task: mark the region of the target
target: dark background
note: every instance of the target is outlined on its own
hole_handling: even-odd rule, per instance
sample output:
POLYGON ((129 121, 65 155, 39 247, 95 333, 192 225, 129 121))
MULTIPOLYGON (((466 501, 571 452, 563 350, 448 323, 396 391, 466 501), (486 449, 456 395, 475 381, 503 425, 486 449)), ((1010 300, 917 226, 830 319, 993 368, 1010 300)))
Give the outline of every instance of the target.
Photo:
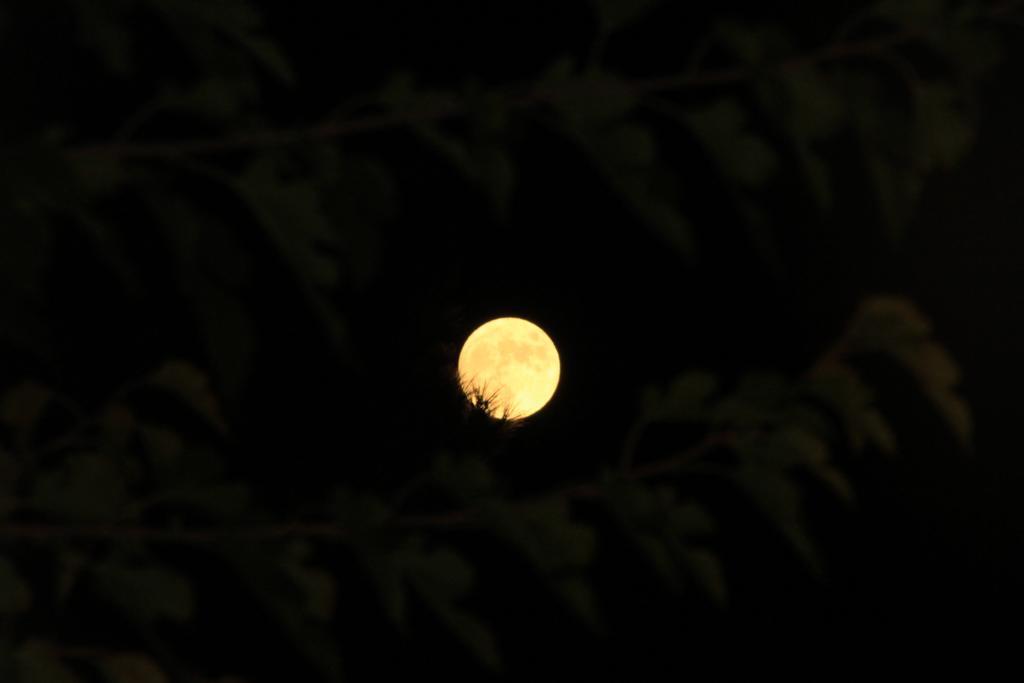
MULTIPOLYGON (((389 489, 411 478, 434 450, 484 444, 498 452, 493 464, 515 493, 529 495, 590 476, 617 459, 643 388, 692 367, 713 370, 729 380, 765 367, 798 374, 838 335, 863 295, 903 293, 918 303, 964 370, 963 392, 975 413, 974 452, 966 454, 922 400, 896 390, 883 395, 904 446, 899 455, 849 463, 859 505, 850 513, 823 501, 809 512, 830 566, 824 583, 809 581, 764 530, 748 528, 726 543, 733 598, 726 610, 668 602, 627 562, 609 564, 598 592, 618 617, 608 645, 581 632, 526 580, 482 597, 497 613, 513 680, 542 671, 577 676, 684 674, 699 662, 733 668, 737 651, 756 652, 791 664, 836 651, 852 656, 905 646, 909 633, 946 639, 1016 615, 1022 598, 1023 466, 1019 457, 1023 271, 1019 268, 1024 177, 1024 103, 1019 85, 1023 57, 1014 38, 1006 62, 979 87, 976 145, 956 169, 931 176, 915 217, 903 238, 893 241, 880 230, 877 211, 854 186, 826 217, 783 193, 771 208, 774 242, 766 259, 692 142, 666 134, 666 149, 691 191, 681 202, 697 231, 697 260, 684 262, 601 187, 601 179, 569 144, 528 116, 511 152, 521 170, 509 216, 498 217, 483 198, 403 129, 370 134, 349 144, 392 161, 399 191, 396 216, 381 229, 374 277, 345 303, 356 370, 338 364, 309 315, 291 303, 288 281, 267 264, 248 295, 255 315, 256 359, 246 389, 229 408, 234 435, 232 470, 270 490, 271 504, 288 511, 339 480, 389 489), (562 356, 562 380, 552 405, 509 434, 469 435, 452 372, 460 343, 477 324, 507 314, 529 318, 550 332, 562 356)), ((584 3, 373 2, 357 8, 327 3, 265 3, 266 30, 278 40, 298 75, 294 87, 268 85, 267 119, 281 126, 309 125, 347 97, 376 87, 398 69, 410 70, 435 87, 527 82, 559 55, 587 55, 595 28, 584 3)), ((10 349, 1 358, 4 380, 42 376, 88 404, 168 355, 202 359, 203 352, 166 262, 140 222, 135 250, 143 256, 146 295, 125 291, 70 239, 62 240, 45 311, 55 347, 33 356, 10 349)), ((13 132, 43 112, 73 123, 79 141, 101 141, 154 87, 151 79, 100 81, 67 69, 69 55, 34 50, 32 29, 12 37, 3 75, 37 97, 4 107, 13 132)), ((713 21, 726 17, 770 21, 793 31, 799 45, 815 46, 853 10, 853 3, 768 7, 665 7, 611 41, 607 58, 623 74, 660 75, 684 68, 694 42, 713 21)), ((400 641, 402 656, 379 658, 390 646, 388 627, 375 622, 373 597, 356 590, 340 608, 364 615, 345 650, 352 678, 434 671, 476 675, 457 643, 428 626, 400 641)), ((274 646, 274 634, 232 601, 231 580, 210 570, 205 584, 228 605, 212 629, 236 628, 245 645, 224 647, 239 654, 274 646)), ((146 66, 170 79, 187 71, 154 42, 141 51, 146 66)), ((153 123, 145 139, 171 139, 196 133, 171 119, 153 123)), ((68 28, 63 17, 24 11, 37 33, 68 28)), ((483 558, 515 575, 516 559, 486 548, 483 558)), ((202 637, 185 629, 176 636, 187 643, 202 637)), ((854 160, 854 151, 838 148, 834 158, 854 160)))

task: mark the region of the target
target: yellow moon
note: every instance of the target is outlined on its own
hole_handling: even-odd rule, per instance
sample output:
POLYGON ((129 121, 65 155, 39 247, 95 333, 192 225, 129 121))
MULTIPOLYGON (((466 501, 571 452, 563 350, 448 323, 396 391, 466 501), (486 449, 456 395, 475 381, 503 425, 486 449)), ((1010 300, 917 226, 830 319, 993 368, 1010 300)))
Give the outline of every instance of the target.
POLYGON ((556 347, 548 335, 534 323, 519 318, 507 317, 489 321, 472 332, 463 345, 458 362, 459 383, 471 402, 484 408, 492 417, 518 420, 534 414, 547 404, 554 394, 560 378, 560 360, 556 347))

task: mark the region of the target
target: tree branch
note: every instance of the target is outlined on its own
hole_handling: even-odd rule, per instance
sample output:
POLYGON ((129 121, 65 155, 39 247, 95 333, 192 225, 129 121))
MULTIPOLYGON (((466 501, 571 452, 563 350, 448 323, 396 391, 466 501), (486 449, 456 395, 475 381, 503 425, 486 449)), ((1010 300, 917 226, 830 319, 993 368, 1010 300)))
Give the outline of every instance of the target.
MULTIPOLYGON (((338 121, 330 121, 308 128, 255 132, 219 138, 201 138, 143 143, 112 142, 70 147, 68 151, 73 157, 135 159, 199 156, 328 140, 415 124, 434 123, 468 115, 468 106, 458 101, 452 101, 421 109, 362 116, 338 121)), ((813 65, 878 54, 911 41, 927 32, 922 28, 906 28, 878 38, 834 43, 814 51, 759 68, 742 66, 710 70, 700 73, 690 72, 625 82, 625 86, 636 96, 664 93, 669 91, 735 84, 755 79, 770 71, 786 71, 813 65)), ((510 95, 510 108, 525 109, 556 102, 571 96, 571 90, 547 85, 531 87, 525 94, 510 95)), ((999 14, 1004 10, 996 9, 992 14, 999 14)))
MULTIPOLYGON (((266 541, 289 538, 313 538, 327 540, 343 540, 352 534, 350 528, 334 523, 278 523, 199 528, 158 528, 144 525, 109 523, 69 524, 12 522, 0 524, 0 541, 35 541, 39 542, 81 540, 135 541, 177 543, 204 545, 230 540, 251 540, 266 541)), ((718 433, 710 435, 692 447, 679 454, 640 466, 624 473, 625 477, 632 480, 645 480, 669 474, 683 464, 702 455, 715 447, 729 443, 732 438, 730 434, 718 433)), ((390 524, 395 527, 406 529, 439 529, 472 525, 476 518, 476 511, 470 508, 429 515, 407 515, 396 517, 390 524)), ((604 496, 603 488, 597 483, 588 482, 568 486, 549 495, 570 500, 592 499, 604 496)), ((512 504, 518 506, 527 505, 532 501, 519 501, 512 504)))

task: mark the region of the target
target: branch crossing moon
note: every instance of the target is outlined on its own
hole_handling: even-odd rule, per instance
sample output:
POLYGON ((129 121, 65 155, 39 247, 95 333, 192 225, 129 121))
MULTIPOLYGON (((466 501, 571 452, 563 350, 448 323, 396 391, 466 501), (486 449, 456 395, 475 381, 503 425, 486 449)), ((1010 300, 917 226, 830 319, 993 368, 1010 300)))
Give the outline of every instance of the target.
POLYGON ((462 348, 458 362, 459 382, 468 399, 493 417, 516 420, 530 416, 545 406, 555 393, 560 378, 560 361, 557 348, 543 329, 531 322, 520 318, 508 317, 491 320, 478 328, 467 338, 462 348))

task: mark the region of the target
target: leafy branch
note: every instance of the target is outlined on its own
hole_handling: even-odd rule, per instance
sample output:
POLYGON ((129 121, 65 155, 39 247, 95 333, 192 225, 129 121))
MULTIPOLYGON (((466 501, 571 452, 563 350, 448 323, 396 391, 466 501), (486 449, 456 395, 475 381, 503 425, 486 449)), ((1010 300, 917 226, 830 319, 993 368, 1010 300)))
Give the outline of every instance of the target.
MULTIPOLYGON (((278 523, 224 526, 204 528, 160 528, 144 525, 112 523, 74 524, 0 522, 0 540, 62 541, 78 539, 210 544, 233 540, 275 540, 295 538, 342 540, 352 536, 353 528, 335 523, 278 523)), ((623 474, 626 479, 638 481, 670 474, 682 464, 700 456, 713 448, 730 443, 730 434, 711 434, 696 445, 679 454, 634 468, 623 474)), ((398 529, 417 530, 441 529, 472 524, 476 521, 476 510, 469 508, 428 515, 405 515, 390 520, 388 525, 398 529)), ((558 498, 567 500, 590 499, 604 496, 602 487, 595 483, 584 483, 565 487, 540 497, 546 499, 558 498)), ((537 500, 513 503, 513 507, 529 506, 537 500)))
MULTIPOLYGON (((212 155, 236 151, 270 148, 328 140, 413 125, 437 123, 470 115, 472 109, 459 98, 444 98, 417 108, 352 117, 344 120, 329 120, 307 128, 259 131, 229 136, 135 143, 121 141, 70 146, 68 153, 80 158, 137 159, 212 155)), ((763 77, 766 73, 793 71, 833 62, 880 55, 928 35, 929 27, 911 25, 874 38, 855 40, 840 40, 808 52, 757 66, 745 65, 695 72, 691 69, 683 73, 616 82, 615 88, 636 98, 682 90, 736 84, 763 77)), ((552 87, 544 83, 527 86, 496 88, 504 94, 509 110, 528 109, 544 105, 556 105, 564 99, 575 96, 572 81, 561 84, 567 87, 552 87)), ((1017 0, 1009 0, 992 5, 983 16, 991 20, 1013 21, 1012 13, 1021 3, 1017 0)), ((592 79, 584 74, 585 85, 593 88, 592 79)))

